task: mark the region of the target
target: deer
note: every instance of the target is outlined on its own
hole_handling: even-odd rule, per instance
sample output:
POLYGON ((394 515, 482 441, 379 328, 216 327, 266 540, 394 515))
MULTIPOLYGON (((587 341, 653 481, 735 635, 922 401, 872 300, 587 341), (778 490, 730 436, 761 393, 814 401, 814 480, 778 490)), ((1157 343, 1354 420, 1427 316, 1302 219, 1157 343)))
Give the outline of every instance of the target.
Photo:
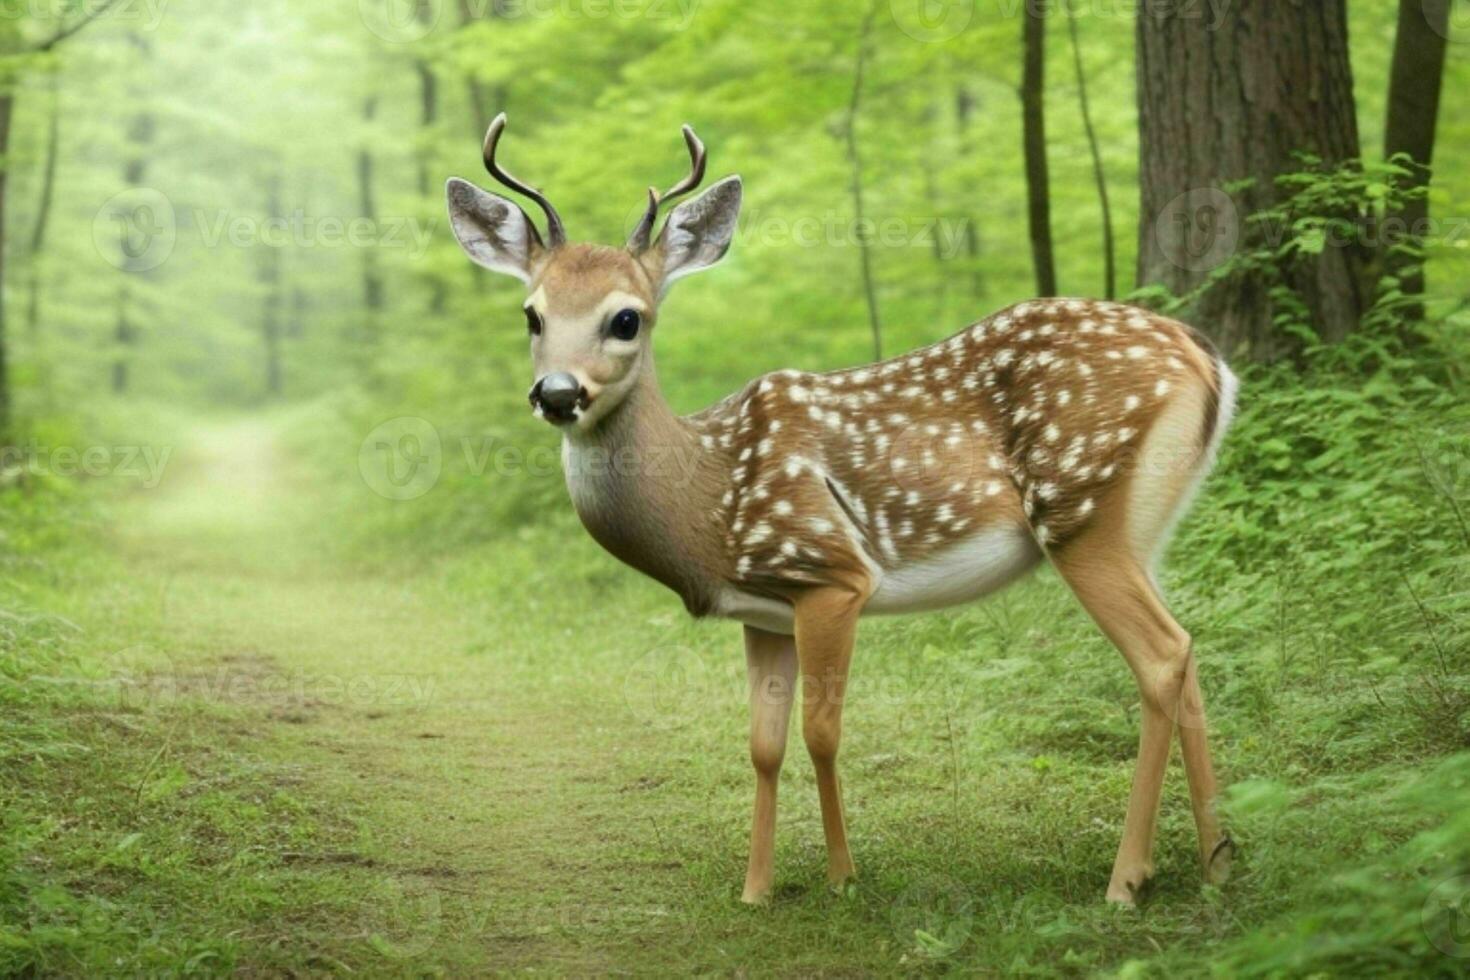
POLYGON ((527 395, 533 414, 561 432, 563 468, 572 504, 584 528, 612 556, 677 593, 692 616, 727 619, 743 626, 755 799, 743 902, 764 904, 773 894, 777 790, 799 688, 804 742, 815 771, 830 886, 840 891, 854 878, 838 768, 844 700, 860 617, 946 608, 994 593, 1048 561, 1125 660, 1139 687, 1141 724, 1136 766, 1106 900, 1134 906, 1154 875, 1153 849, 1163 781, 1177 730, 1206 882, 1225 881, 1236 846, 1221 826, 1193 642, 1166 607, 1154 574, 1160 553, 1214 462, 1234 409, 1238 383, 1218 351, 1193 327, 1140 307, 1081 298, 1035 299, 1005 308, 938 342, 891 359, 819 373, 785 370, 764 374, 704 411, 678 417, 661 393, 652 353, 660 305, 675 281, 719 263, 736 236, 743 184, 736 174, 673 206, 655 233, 660 209, 700 187, 706 171, 706 148, 688 125, 683 128, 690 173, 664 193, 650 187, 642 216, 623 247, 569 242, 560 216, 543 192, 511 175, 496 160, 506 115, 494 119, 483 142, 484 167, 499 184, 533 202, 545 216, 545 238, 520 204, 455 177, 445 187, 452 231, 470 261, 523 282, 533 381, 527 395), (644 464, 668 452, 682 460, 677 467, 644 464))

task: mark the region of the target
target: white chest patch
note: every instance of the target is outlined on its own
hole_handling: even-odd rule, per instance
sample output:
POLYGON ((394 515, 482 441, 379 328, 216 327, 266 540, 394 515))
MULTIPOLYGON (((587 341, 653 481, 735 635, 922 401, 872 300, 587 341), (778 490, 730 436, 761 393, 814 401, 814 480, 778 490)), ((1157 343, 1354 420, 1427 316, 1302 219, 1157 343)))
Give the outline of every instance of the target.
POLYGON ((1042 553, 1025 528, 1007 527, 983 531, 934 556, 886 571, 877 590, 865 608, 864 613, 900 613, 934 609, 970 601, 999 590, 1035 567, 1042 559, 1042 553))

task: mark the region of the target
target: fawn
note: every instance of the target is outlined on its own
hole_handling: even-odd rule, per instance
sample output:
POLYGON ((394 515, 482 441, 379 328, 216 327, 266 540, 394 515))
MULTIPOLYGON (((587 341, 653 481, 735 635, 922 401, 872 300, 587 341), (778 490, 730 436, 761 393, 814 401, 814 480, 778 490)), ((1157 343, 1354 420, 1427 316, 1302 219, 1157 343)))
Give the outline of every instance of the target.
POLYGON ((837 766, 844 692, 860 615, 939 608, 997 591, 1048 558, 1131 668, 1141 689, 1142 721, 1137 765, 1107 899, 1131 905, 1150 876, 1156 819, 1173 733, 1178 728, 1206 880, 1223 882, 1235 847, 1215 816, 1217 794, 1190 636, 1166 609, 1151 572, 1161 549, 1211 465, 1233 410, 1237 381, 1206 339, 1179 322, 1128 305, 1073 299, 1033 300, 1003 310, 938 343, 880 363, 825 373, 775 371, 696 415, 676 417, 659 391, 651 347, 660 301, 675 280, 718 262, 735 234, 743 185, 732 175, 674 208, 654 235, 659 206, 696 188, 705 176, 705 148, 687 125, 683 132, 692 163, 690 175, 662 195, 651 187, 644 216, 623 248, 568 243, 560 216, 542 193, 508 174, 495 160, 505 115, 491 124, 483 146, 486 169, 502 184, 535 202, 546 216, 546 239, 519 205, 455 178, 446 185, 452 228, 472 261, 525 282, 534 383, 528 394, 534 413, 560 429, 569 494, 584 526, 614 556, 679 593, 690 613, 742 622, 750 685, 750 753, 757 778, 745 902, 760 902, 771 894, 777 787, 796 687, 802 683, 803 736, 815 769, 833 886, 852 877, 837 766), (672 451, 690 462, 677 468, 585 465, 594 453, 644 459, 672 451))

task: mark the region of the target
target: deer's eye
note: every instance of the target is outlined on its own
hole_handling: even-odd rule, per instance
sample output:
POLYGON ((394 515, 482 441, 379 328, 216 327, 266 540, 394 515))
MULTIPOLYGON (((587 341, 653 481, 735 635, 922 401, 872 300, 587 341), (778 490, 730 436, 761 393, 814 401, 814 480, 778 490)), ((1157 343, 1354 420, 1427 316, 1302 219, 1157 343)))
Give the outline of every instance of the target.
POLYGON ((543 322, 538 312, 532 307, 526 307, 525 310, 527 321, 527 327, 530 334, 534 336, 538 336, 542 333, 543 327, 543 322))
POLYGON ((609 323, 608 331, 610 336, 616 339, 626 341, 632 340, 637 336, 641 323, 640 313, 632 309, 623 309, 614 315, 609 323))

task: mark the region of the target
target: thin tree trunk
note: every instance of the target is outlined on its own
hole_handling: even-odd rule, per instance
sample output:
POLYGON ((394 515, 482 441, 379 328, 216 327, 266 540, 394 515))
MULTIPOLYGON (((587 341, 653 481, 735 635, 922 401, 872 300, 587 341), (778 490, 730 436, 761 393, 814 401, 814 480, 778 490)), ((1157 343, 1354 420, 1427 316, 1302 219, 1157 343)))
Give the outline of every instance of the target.
MULTIPOLYGON (((376 247, 362 249, 362 273, 363 297, 366 314, 366 341, 376 343, 379 327, 378 318, 384 304, 384 287, 378 267, 376 247)), ((375 160, 372 153, 370 136, 365 134, 363 143, 358 152, 357 169, 360 215, 376 226, 377 216, 374 189, 375 160)), ((370 126, 376 117, 378 98, 372 95, 364 102, 363 119, 370 126)))
POLYGON ((54 71, 49 74, 49 85, 51 94, 45 154, 42 170, 42 180, 36 218, 31 237, 29 252, 30 273, 28 287, 27 314, 27 334, 33 338, 39 334, 41 283, 41 258, 53 203, 59 156, 60 131, 59 72, 54 71))
MULTIPOLYGON (((11 434, 12 394, 10 388, 8 353, 9 349, 3 293, 0 289, 0 445, 8 445, 11 434)), ((13 92, 0 93, 0 159, 4 159, 8 153, 14 104, 13 92)), ((9 166, 2 166, 0 170, 0 285, 4 282, 6 253, 5 220, 9 166)))
POLYGON ((1111 210, 1102 159, 1091 115, 1088 95, 1081 54, 1076 19, 1069 5, 1066 15, 1078 87, 1079 105, 1092 162, 1095 182, 1097 187, 1101 211, 1103 235, 1104 269, 1104 297, 1110 301, 1116 297, 1116 257, 1111 210))
POLYGON ((859 251, 861 276, 876 360, 882 358, 882 327, 872 269, 871 244, 866 224, 863 190, 863 166, 856 129, 860 113, 867 63, 870 56, 870 39, 879 4, 873 2, 864 18, 859 33, 852 88, 844 128, 847 154, 851 167, 851 190, 854 206, 855 228, 859 251))
MULTIPOLYGON (((1449 24, 1450 0, 1401 0, 1392 62, 1385 132, 1385 155, 1406 154, 1414 160, 1413 174, 1402 183, 1407 190, 1429 186, 1449 24)), ((1408 243, 1420 249, 1428 229, 1428 196, 1409 200, 1401 210, 1389 217, 1384 265, 1387 272, 1398 276, 1403 293, 1422 296, 1426 285, 1421 258, 1406 256, 1393 250, 1393 246, 1408 243)), ((1416 304, 1406 312, 1414 319, 1423 318, 1423 304, 1416 304)))
MULTIPOLYGON (((124 276, 120 283, 115 317, 114 342, 116 351, 112 368, 112 390, 118 394, 126 393, 130 385, 131 351, 137 337, 137 327, 129 317, 131 298, 130 277, 145 275, 147 270, 138 263, 145 261, 143 256, 134 256, 124 249, 124 276)), ((129 150, 124 164, 123 178, 125 186, 132 188, 142 187, 146 177, 155 129, 155 118, 145 111, 136 114, 131 122, 128 135, 129 150)), ((151 59, 152 45, 136 32, 128 37, 145 62, 151 59)))
MULTIPOLYGON (((438 119, 438 79, 430 63, 420 59, 416 64, 420 85, 420 118, 422 145, 418 154, 419 190, 421 196, 428 197, 433 190, 434 180, 431 171, 432 153, 435 131, 438 119)), ((445 284, 436 274, 430 272, 430 312, 437 314, 443 312, 447 298, 445 284)))
MULTIPOLYGON (((281 249, 267 245, 264 249, 262 257, 261 278, 265 291, 262 314, 262 328, 266 390, 272 396, 279 396, 282 391, 281 334, 283 301, 281 267, 281 249)), ((272 219, 282 218, 281 178, 278 174, 267 178, 267 210, 272 219)))
MULTIPOLYGON (((965 224, 965 250, 970 272, 971 295, 978 298, 984 294, 984 282, 982 265, 980 259, 981 250, 976 219, 968 217, 965 224)), ((956 89, 956 117, 960 139, 960 150, 962 158, 969 159, 974 152, 970 134, 970 121, 975 105, 975 100, 968 90, 961 86, 956 89)))
MULTIPOLYGON (((467 72, 465 76, 466 89, 473 116, 476 137, 482 137, 488 127, 492 115, 486 96, 484 86, 472 72, 467 72)), ((476 19, 469 0, 459 0, 459 9, 462 27, 475 22, 476 19)), ((503 98, 497 102, 498 108, 503 109, 503 98)))
MULTIPOLYGON (((1246 218, 1281 199, 1276 177, 1304 169, 1296 154, 1308 151, 1330 166, 1361 157, 1348 48, 1345 0, 1314 0, 1310 3, 1210 0, 1198 11, 1146 7, 1136 20, 1140 138, 1140 204, 1138 278, 1140 285, 1162 285, 1179 297, 1204 289, 1193 302, 1191 317, 1228 352, 1268 359, 1293 350, 1291 341, 1275 328, 1271 278, 1250 269, 1219 278, 1211 274, 1240 249, 1260 246, 1259 232, 1246 218)), ((1326 341, 1340 340, 1356 327, 1372 284, 1367 268, 1368 249, 1354 241, 1282 271, 1288 285, 1310 311, 1313 329, 1326 341)))
POLYGON ((1045 87, 1044 72, 1044 53, 1046 4, 1041 0, 1025 0, 1023 7, 1024 66, 1021 93, 1023 112, 1023 139, 1027 188, 1029 233, 1038 296, 1054 296, 1057 292, 1053 245, 1050 222, 1049 173, 1046 152, 1044 104, 1045 87))

